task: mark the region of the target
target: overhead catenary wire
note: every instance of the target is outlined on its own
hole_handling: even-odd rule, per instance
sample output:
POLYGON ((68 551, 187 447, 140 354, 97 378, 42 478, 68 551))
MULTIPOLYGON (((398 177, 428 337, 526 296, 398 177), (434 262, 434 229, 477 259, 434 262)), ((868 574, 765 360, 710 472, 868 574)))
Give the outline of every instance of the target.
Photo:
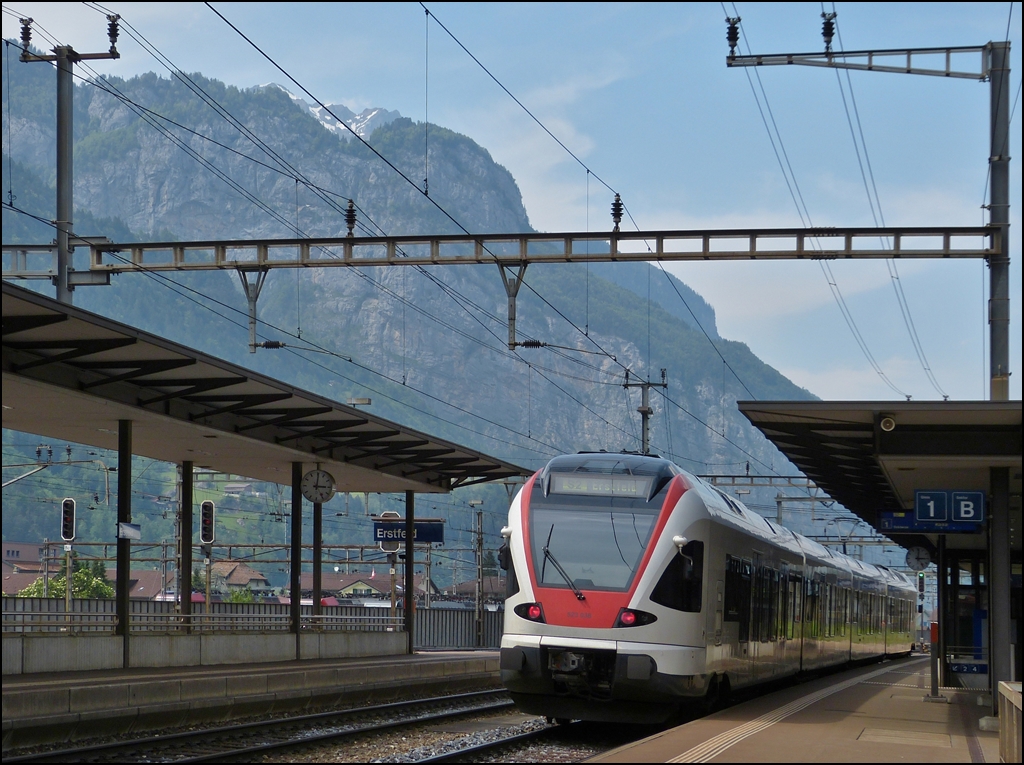
MULTIPOLYGON (((299 178, 301 173, 272 149, 216 102, 202 88, 164 56, 127 22, 123 22, 135 40, 136 39, 173 74, 233 125, 242 131, 244 135, 263 150, 268 156, 273 158, 288 170, 285 174, 299 178)), ((264 52, 214 9, 210 6, 212 10, 227 23, 294 83, 299 87, 322 108, 353 134, 353 136, 402 176, 408 182, 422 192, 410 179, 403 174, 388 160, 369 144, 345 122, 332 113, 328 107, 317 99, 299 83, 286 72, 264 52)), ((466 233, 470 232, 433 200, 429 201, 466 233)), ((550 307, 557 312, 556 308, 528 284, 528 288, 550 307)), ((441 287, 441 282, 417 265, 418 270, 441 287)), ((330 205, 340 212, 341 210, 332 199, 320 195, 330 205)), ((95 8, 104 12, 109 12, 100 3, 91 3, 95 8)), ((318 191, 318 187, 313 184, 306 182, 313 191, 318 191)), ((605 355, 611 355, 601 349, 605 355)), ((451 292, 449 287, 446 291, 451 292)))
MULTIPOLYGON (((854 130, 839 69, 835 72, 862 179, 875 225, 885 227, 885 219, 855 98, 849 68, 845 72, 850 99, 857 125, 857 134, 854 130), (861 161, 861 148, 863 148, 864 162, 861 161), (865 163, 868 169, 865 174, 865 163), (868 182, 870 176, 870 189, 868 182)), ((942 388, 928 362, 914 323, 909 304, 905 295, 895 259, 890 258, 885 261, 904 323, 916 355, 931 385, 945 401, 949 397, 942 388)), ((831 15, 839 43, 840 51, 844 50, 840 28, 837 19, 835 3, 833 2, 831 15)), ((891 249, 887 238, 882 241, 885 249, 891 249)), ((824 2, 821 9, 824 16, 824 2)))
MULTIPOLYGON (((283 169, 261 162, 219 142, 213 141, 216 144, 245 158, 255 162, 273 171, 281 173, 289 177, 295 177, 296 182, 302 182, 308 187, 316 191, 326 191, 308 181, 308 179, 296 177, 299 173, 290 165, 283 169)), ((153 111, 145 108, 138 105, 122 93, 112 86, 112 84, 97 77, 93 79, 80 78, 85 81, 117 97, 130 107, 136 107, 145 111, 146 114, 167 120, 153 111)), ((417 265, 418 270, 456 301, 471 305, 482 312, 482 309, 466 297, 461 295, 445 284, 421 267, 417 265)), ((404 310, 406 305, 410 305, 416 310, 435 321, 439 320, 408 301, 389 290, 384 285, 363 274, 357 270, 359 276, 372 282, 378 289, 382 289, 398 299, 402 304, 404 310)), ((485 347, 491 348, 486 343, 482 343, 476 338, 450 325, 446 325, 473 342, 481 343, 485 347)), ((186 148, 172 135, 165 131, 161 131, 159 126, 151 122, 150 124, 156 129, 164 134, 173 141, 181 148, 186 148)), ((290 221, 285 220, 264 205, 263 209, 285 225, 290 225, 290 221)), ((197 132, 186 128, 178 123, 168 120, 174 124, 187 130, 191 133, 207 140, 213 140, 197 132)), ((606 373, 603 369, 590 365, 584 365, 590 367, 596 371, 606 373)), ((504 355, 510 355, 505 353, 499 348, 493 348, 491 349, 504 355)), ((260 205, 260 201, 250 196, 250 200, 255 204, 260 205)), ((217 170, 212 164, 207 162, 206 165, 208 169, 217 170)), ((485 327, 495 338, 500 340, 494 332, 485 327)), ((250 137, 254 140, 259 140, 254 134, 250 133, 250 137)), ((372 222, 372 218, 364 213, 364 217, 372 222)), ((555 374, 565 374, 555 370, 550 371, 555 374)), ((302 235, 302 231, 296 231, 297 235, 302 235)), ((202 159, 193 154, 191 155, 195 158, 202 159)), ((337 257, 332 253, 328 252, 333 257, 337 257)), ((269 154, 273 152, 268 149, 267 152, 269 154)), ((501 321, 495 317, 491 316, 497 321, 501 321)), ((581 363, 577 360, 571 359, 577 363, 581 363)), ((145 118, 145 115, 141 114, 139 116, 145 118)), ((565 354, 559 353, 558 355, 565 356, 565 354)), ((329 192, 333 194, 337 194, 337 192, 329 192)), ((179 73, 178 70, 173 70, 179 73)))
MULTIPOLYGON (((748 71, 748 67, 743 67, 764 124, 771 144, 802 225, 806 227, 813 227, 812 220, 795 175, 757 68, 753 67, 761 94, 760 98, 748 71), (761 106, 761 97, 764 101, 764 110, 761 106), (772 128, 767 124, 770 118, 772 128), (765 110, 769 115, 765 118, 765 110)), ((856 324, 829 264, 822 258, 818 262, 840 311, 858 346, 869 363, 876 373, 888 387, 901 396, 909 399, 910 397, 891 381, 875 359, 856 324)), ((747 49, 748 55, 752 55, 747 34, 743 31, 742 38, 747 49)), ((740 16, 735 3, 732 3, 734 18, 738 20, 740 16)), ((730 18, 724 2, 721 2, 723 12, 730 18)), ((816 239, 812 239, 812 246, 818 247, 816 239)), ((737 21, 742 29, 742 23, 737 21)))
MULTIPOLYGON (((553 305, 552 307, 554 307, 553 305)), ((577 329, 579 329, 578 327, 577 329)), ((546 300, 546 302, 547 302, 547 301, 546 300)), ((550 306, 550 303, 549 304, 550 306)), ((573 324, 573 326, 574 326, 574 325, 573 324)))
MULTIPOLYGON (((361 369, 392 383, 401 385, 401 381, 389 377, 348 357, 318 345, 307 339, 300 338, 284 329, 267 322, 262 323, 283 334, 305 342, 310 347, 290 346, 283 349, 344 379, 366 388, 372 392, 405 407, 411 405, 384 392, 352 379, 331 368, 300 355, 297 351, 311 351, 322 352, 348 362, 361 369)), ((230 311, 246 316, 246 312, 187 286, 173 281, 160 272, 154 272, 143 268, 142 273, 193 303, 202 307, 239 328, 247 328, 244 324, 204 304, 182 291, 192 292, 230 311)), ((442 404, 520 436, 525 435, 508 426, 496 422, 427 392, 408 386, 416 392, 442 404)), ((505 441, 482 431, 478 431, 421 409, 416 410, 454 426, 519 448, 534 449, 505 441)), ((556 453, 563 451, 558 447, 531 437, 530 439, 551 449, 556 453)), ((52 222, 37 216, 31 217, 53 226, 52 222)), ((119 253, 113 253, 114 257, 125 260, 119 253)), ((4 207, 22 212, 4 203, 4 207)))
MULTIPOLYGON (((550 137, 578 163, 587 173, 587 228, 589 232, 589 182, 591 174, 612 193, 617 192, 573 152, 488 69, 451 30, 446 27, 424 4, 420 3, 426 12, 479 67, 550 137)), ((756 398, 734 368, 724 357, 669 276, 663 265, 659 262, 657 263, 699 328, 730 371, 751 397, 756 398)), ((587 294, 586 299, 587 319, 583 332, 589 338, 589 261, 587 267, 587 294)), ((623 209, 639 232, 640 229, 627 207, 623 203, 623 209)), ((648 350, 648 361, 651 354, 648 350)), ((648 330, 648 346, 650 334, 648 330)))

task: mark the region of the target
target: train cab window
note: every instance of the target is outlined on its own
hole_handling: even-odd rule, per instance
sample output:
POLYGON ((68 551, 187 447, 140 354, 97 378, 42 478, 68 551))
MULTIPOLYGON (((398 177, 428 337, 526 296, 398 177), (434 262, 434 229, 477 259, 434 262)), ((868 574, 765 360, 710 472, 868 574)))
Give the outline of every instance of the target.
POLYGON ((499 566, 506 571, 506 598, 511 597, 518 593, 520 589, 516 574, 515 567, 512 563, 510 546, 507 540, 499 550, 498 555, 499 566))
POLYGON ((683 546, 680 553, 674 556, 652 592, 650 597, 652 601, 673 609, 686 612, 699 613, 702 607, 702 600, 704 559, 704 542, 695 540, 683 546))

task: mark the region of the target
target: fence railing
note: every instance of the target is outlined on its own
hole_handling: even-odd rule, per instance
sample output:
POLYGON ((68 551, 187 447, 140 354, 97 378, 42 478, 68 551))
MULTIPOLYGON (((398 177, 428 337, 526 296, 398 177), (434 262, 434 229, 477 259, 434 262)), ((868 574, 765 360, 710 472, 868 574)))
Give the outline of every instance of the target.
MULTIPOLYGON (((172 602, 132 600, 129 604, 129 627, 131 634, 242 633, 264 633, 287 632, 291 627, 291 616, 288 603, 212 603, 209 612, 203 611, 186 617, 176 611, 172 602)), ((116 602, 108 599, 75 599, 70 612, 65 609, 65 601, 60 599, 3 597, 2 628, 4 634, 113 634, 117 626, 116 602)), ((500 645, 503 623, 503 611, 482 611, 482 623, 478 625, 474 611, 468 609, 417 608, 414 644, 416 648, 451 648, 496 647, 500 645)), ((388 609, 359 606, 322 606, 322 614, 313 615, 311 606, 301 606, 300 623, 303 630, 322 632, 347 631, 375 632, 400 631, 405 627, 402 615, 391 616, 388 609)))

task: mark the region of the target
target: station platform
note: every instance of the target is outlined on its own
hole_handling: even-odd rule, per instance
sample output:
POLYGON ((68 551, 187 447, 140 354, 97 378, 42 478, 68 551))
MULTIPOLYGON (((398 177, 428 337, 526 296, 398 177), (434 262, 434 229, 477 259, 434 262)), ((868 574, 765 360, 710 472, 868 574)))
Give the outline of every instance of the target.
POLYGON ((233 719, 257 713, 292 712, 329 705, 384 701, 417 693, 428 695, 501 686, 498 651, 428 651, 407 655, 193 667, 151 668, 28 674, 5 676, 2 686, 3 750, 33 744, 75 741, 99 735, 165 728, 194 723, 233 719))
POLYGON ((828 675, 755 698, 694 721, 612 750, 587 761, 597 763, 653 762, 812 762, 819 763, 842 762, 999 762, 999 733, 979 730, 979 719, 991 714, 991 697, 978 690, 941 688, 949 703, 924 702, 930 688, 929 659, 915 656, 828 675))

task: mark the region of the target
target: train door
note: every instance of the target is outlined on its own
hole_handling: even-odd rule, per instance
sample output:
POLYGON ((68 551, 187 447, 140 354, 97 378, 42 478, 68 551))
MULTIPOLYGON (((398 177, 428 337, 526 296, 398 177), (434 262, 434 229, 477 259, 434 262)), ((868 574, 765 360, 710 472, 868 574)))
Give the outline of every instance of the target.
POLYGON ((716 589, 713 632, 715 645, 721 645, 722 641, 724 598, 724 586, 723 581, 719 580, 716 583, 716 589))
POLYGON ((736 558, 726 555, 726 567, 723 622, 735 623, 735 632, 730 628, 728 636, 732 650, 732 660, 729 665, 737 676, 737 686, 744 684, 750 680, 750 628, 752 601, 751 596, 753 567, 751 560, 736 558), (735 633, 735 643, 731 642, 735 633))
POLYGON ((798 571, 790 573, 789 584, 790 621, 788 627, 788 636, 793 639, 797 648, 797 661, 800 671, 804 669, 803 660, 804 652, 803 615, 803 578, 798 571))

